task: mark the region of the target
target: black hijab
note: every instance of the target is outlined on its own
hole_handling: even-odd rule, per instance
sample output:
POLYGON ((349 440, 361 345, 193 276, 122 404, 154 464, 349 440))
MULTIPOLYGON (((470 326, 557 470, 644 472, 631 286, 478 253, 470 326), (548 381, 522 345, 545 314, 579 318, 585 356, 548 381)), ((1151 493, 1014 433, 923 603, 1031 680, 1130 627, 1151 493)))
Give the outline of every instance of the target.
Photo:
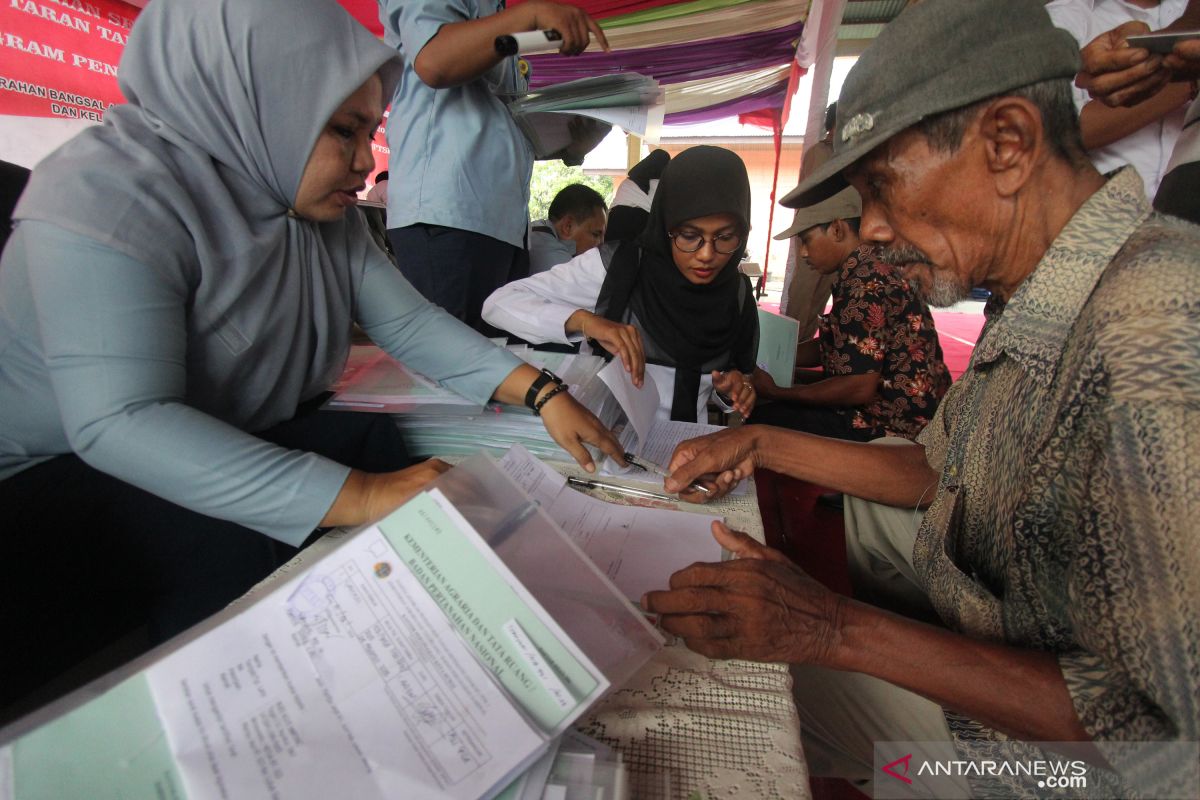
POLYGON ((662 174, 671 157, 666 150, 658 149, 652 151, 643 159, 628 171, 628 177, 646 194, 650 194, 650 182, 654 179, 661 179, 662 174))
MULTIPOLYGON (((645 227, 650 213, 641 207, 614 204, 609 213, 605 235, 605 242, 634 240, 638 238, 645 227)), ((669 152, 659 149, 653 151, 628 171, 628 177, 648 199, 652 181, 660 179, 663 171, 670 159, 669 152)))
POLYGON ((646 227, 636 242, 622 243, 614 255, 598 300, 597 311, 610 320, 623 321, 629 309, 650 338, 664 351, 667 358, 660 361, 676 369, 671 419, 694 421, 701 369, 719 362, 718 370, 734 367, 748 374, 753 370, 757 346, 757 310, 749 280, 737 270, 744 255, 750 217, 750 187, 744 163, 734 152, 714 146, 697 146, 676 155, 664 168, 651 208, 646 227), (689 220, 721 213, 731 214, 738 222, 742 243, 710 284, 691 284, 675 265, 668 231, 689 220))

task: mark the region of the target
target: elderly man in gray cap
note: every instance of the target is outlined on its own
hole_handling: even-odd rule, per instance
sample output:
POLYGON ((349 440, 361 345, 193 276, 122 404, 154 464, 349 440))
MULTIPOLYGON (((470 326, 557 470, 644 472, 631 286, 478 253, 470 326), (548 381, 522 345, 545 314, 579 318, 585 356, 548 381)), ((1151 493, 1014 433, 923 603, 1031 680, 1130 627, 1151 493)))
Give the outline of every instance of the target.
POLYGON ((762 466, 887 506, 908 524, 868 532, 848 506, 848 533, 867 551, 857 569, 900 594, 925 598, 940 624, 928 625, 831 594, 776 552, 714 524, 714 534, 738 559, 692 566, 671 576, 670 591, 650 592, 642 603, 694 649, 711 656, 792 662, 806 748, 815 771, 880 781, 915 791, 926 777, 902 751, 882 772, 872 766, 872 743, 882 740, 944 741, 970 791, 1039 796, 1038 776, 978 767, 1026 742, 1089 742, 1086 780, 1096 796, 1194 797, 1200 784, 1200 441, 1200 227, 1152 211, 1135 170, 1098 174, 1082 152, 1069 83, 1080 65, 1076 43, 1052 25, 1038 0, 924 0, 892 21, 851 71, 839 100, 834 158, 784 199, 787 205, 806 205, 850 182, 863 196, 862 232, 936 304, 951 303, 980 283, 994 292, 988 319, 966 374, 953 386, 918 441, 884 448, 754 425, 680 444, 665 488, 678 491, 710 472, 723 490, 762 466), (1097 750, 1112 770, 1090 771, 1097 750))

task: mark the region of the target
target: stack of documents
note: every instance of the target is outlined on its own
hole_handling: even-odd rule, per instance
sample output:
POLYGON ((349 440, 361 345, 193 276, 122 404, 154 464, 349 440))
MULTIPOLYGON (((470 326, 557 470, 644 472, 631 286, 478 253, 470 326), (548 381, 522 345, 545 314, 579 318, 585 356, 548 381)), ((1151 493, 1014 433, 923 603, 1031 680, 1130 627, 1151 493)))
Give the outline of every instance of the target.
POLYGON ((632 134, 653 142, 659 138, 665 107, 662 90, 655 79, 637 73, 627 72, 592 77, 544 87, 510 104, 509 109, 514 119, 532 144, 537 158, 545 158, 561 152, 574 138, 570 129, 570 122, 573 116, 584 116, 619 127, 632 134))
POLYGON ((351 350, 347 365, 335 387, 335 395, 324 406, 332 410, 365 411, 387 413, 417 412, 424 414, 441 414, 464 415, 482 413, 484 407, 467 399, 408 368, 374 345, 355 345, 351 350))
MULTIPOLYGON (((485 456, 460 464, 387 518, 319 550, 291 570, 281 570, 252 602, 231 607, 98 687, 82 690, 0 748, 0 778, 13 798, 102 797, 249 798, 490 798, 535 766, 588 707, 611 687, 623 684, 662 644, 662 638, 534 502, 485 456)), ((548 769, 547 790, 559 779, 548 769)))
MULTIPOLYGON (((403 365, 374 345, 353 346, 345 371, 335 386, 335 394, 323 407, 330 409, 394 414, 412 456, 422 457, 475 454, 482 450, 499 455, 518 442, 538 457, 553 460, 573 460, 551 437, 540 420, 527 407, 495 403, 482 407, 403 365)), ((563 379, 575 399, 590 410, 610 429, 618 423, 622 410, 603 381, 596 379, 605 361, 598 356, 535 351, 524 344, 507 348, 536 368, 548 368, 563 379)))

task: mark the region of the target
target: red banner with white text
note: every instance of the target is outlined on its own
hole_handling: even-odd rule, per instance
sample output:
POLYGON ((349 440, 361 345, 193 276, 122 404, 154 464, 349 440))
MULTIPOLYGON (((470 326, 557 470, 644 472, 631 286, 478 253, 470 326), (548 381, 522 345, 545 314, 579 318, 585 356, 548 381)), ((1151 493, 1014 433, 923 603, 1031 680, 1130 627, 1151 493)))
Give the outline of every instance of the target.
POLYGON ((0 71, 0 114, 29 117, 53 117, 99 122, 106 107, 123 101, 117 85, 117 66, 130 29, 140 9, 119 0, 7 0, 0 10, 0 51, 3 55, 0 71))
MULTIPOLYGON (((107 107, 124 102, 117 84, 117 70, 123 49, 143 1, 136 5, 120 0, 0 0, 0 159, 31 166, 85 126, 100 122, 107 107)), ((381 125, 372 148, 376 163, 374 172, 387 167, 388 151, 381 125)))

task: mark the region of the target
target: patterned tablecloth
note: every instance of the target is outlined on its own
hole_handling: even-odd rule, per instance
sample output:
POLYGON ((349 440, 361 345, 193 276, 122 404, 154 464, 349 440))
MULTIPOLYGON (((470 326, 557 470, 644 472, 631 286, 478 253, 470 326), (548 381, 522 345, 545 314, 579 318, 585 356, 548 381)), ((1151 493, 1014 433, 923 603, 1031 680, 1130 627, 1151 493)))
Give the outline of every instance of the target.
MULTIPOLYGON (((576 729, 620 750, 630 771, 631 796, 639 800, 705 798, 810 798, 808 770, 801 749, 799 722, 792 699, 790 674, 784 665, 736 661, 715 661, 691 652, 677 639, 657 654, 626 685, 608 695, 577 724, 576 729)), ((703 506, 680 504, 681 510, 724 516, 730 526, 763 541, 763 529, 753 484, 747 495, 733 495, 703 506)), ((553 464, 563 474, 585 475, 576 465, 553 464)), ((610 495, 607 500, 631 502, 622 496, 610 495)))

